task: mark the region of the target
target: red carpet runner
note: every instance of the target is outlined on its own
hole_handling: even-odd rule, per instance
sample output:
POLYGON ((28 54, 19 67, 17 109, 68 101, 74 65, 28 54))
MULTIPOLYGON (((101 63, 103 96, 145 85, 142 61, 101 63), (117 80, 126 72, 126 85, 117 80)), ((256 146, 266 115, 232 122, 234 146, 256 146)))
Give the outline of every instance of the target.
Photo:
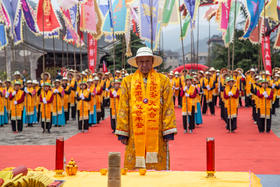
MULTIPOLYGON (((180 109, 176 109, 177 124, 179 133, 175 136, 176 140, 170 143, 171 159, 171 170, 204 171, 206 166, 206 137, 214 137, 216 141, 216 169, 219 171, 252 171, 258 174, 280 174, 280 140, 274 133, 266 134, 258 134, 257 127, 251 120, 251 109, 240 108, 239 112, 238 121, 238 128, 236 133, 230 134, 225 130, 225 125, 219 116, 219 108, 216 112, 216 116, 207 115, 203 117, 204 124, 195 129, 194 134, 183 134, 181 111, 180 109)), ((118 142, 116 137, 111 132, 108 118, 97 127, 91 128, 89 133, 76 135, 66 141, 65 152, 67 161, 72 158, 77 161, 80 170, 94 171, 107 167, 107 156, 110 151, 114 152, 117 151, 124 153, 124 147, 118 142)), ((50 169, 54 169, 55 146, 18 146, 0 146, 0 169, 11 166, 25 165, 30 168, 34 168, 40 166, 50 169)))

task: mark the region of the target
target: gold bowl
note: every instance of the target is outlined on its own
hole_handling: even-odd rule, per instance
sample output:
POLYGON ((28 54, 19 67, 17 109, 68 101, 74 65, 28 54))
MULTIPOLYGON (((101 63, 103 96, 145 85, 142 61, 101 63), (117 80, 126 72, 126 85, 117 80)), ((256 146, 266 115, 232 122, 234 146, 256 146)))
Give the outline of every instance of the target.
POLYGON ((141 176, 145 176, 147 171, 146 169, 139 169, 139 173, 141 176))

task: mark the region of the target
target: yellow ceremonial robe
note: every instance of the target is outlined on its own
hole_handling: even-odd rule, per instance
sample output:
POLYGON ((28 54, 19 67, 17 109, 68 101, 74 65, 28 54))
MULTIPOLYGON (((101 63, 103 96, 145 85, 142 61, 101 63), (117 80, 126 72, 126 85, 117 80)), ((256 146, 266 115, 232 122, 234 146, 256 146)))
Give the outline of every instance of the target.
MULTIPOLYGON (((146 163, 146 169, 167 170, 167 147, 166 142, 164 142, 163 136, 170 134, 177 133, 176 125, 176 121, 173 100, 173 93, 169 78, 162 74, 155 72, 159 76, 160 88, 159 92, 160 94, 159 118, 158 137, 158 150, 157 155, 158 163, 146 163)), ((136 169, 136 151, 134 143, 135 141, 134 129, 134 125, 138 125, 132 123, 133 116, 132 112, 133 108, 138 107, 132 101, 132 83, 135 75, 135 73, 131 75, 124 78, 122 82, 121 89, 120 99, 118 107, 117 122, 117 126, 115 134, 118 135, 129 137, 128 141, 128 145, 126 147, 124 163, 124 167, 130 170, 136 169)), ((141 81, 145 80, 138 80, 141 81)))

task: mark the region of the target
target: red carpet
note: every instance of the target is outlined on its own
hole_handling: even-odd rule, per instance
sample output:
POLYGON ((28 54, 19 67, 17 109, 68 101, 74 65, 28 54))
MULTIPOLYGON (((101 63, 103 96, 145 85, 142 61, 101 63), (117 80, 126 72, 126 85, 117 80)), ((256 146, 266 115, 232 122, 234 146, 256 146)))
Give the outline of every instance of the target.
MULTIPOLYGON (((251 120, 251 109, 240 108, 239 112, 237 133, 229 134, 225 129, 225 125, 219 116, 219 108, 216 112, 216 116, 205 115, 203 119, 205 123, 196 129, 193 134, 183 134, 181 110, 176 108, 177 124, 179 132, 175 137, 175 141, 170 143, 171 161, 171 170, 205 171, 206 161, 206 137, 215 137, 216 143, 216 169, 219 171, 252 171, 258 174, 280 174, 280 140, 274 133, 266 134, 258 134, 257 127, 251 120)), ((124 153, 124 146, 120 144, 115 136, 111 132, 108 118, 97 127, 91 128, 89 133, 85 134, 79 134, 66 141, 65 148, 65 153, 67 161, 72 158, 77 161, 80 170, 95 171, 107 167, 107 156, 110 151, 118 151, 124 153)), ((22 146, 0 146, 0 168, 12 166, 25 165, 31 168, 42 166, 50 169, 54 169, 55 146, 22 146)))

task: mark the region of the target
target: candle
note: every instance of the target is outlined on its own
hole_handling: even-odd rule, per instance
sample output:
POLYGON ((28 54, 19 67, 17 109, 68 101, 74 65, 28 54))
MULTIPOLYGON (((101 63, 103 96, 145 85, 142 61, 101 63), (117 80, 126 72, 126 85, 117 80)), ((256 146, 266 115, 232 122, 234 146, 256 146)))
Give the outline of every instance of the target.
POLYGON ((207 170, 208 176, 213 176, 215 171, 215 142, 214 138, 208 138, 206 139, 206 143, 207 159, 207 170))
POLYGON ((64 137, 60 137, 56 139, 56 157, 55 170, 64 170, 64 137))

